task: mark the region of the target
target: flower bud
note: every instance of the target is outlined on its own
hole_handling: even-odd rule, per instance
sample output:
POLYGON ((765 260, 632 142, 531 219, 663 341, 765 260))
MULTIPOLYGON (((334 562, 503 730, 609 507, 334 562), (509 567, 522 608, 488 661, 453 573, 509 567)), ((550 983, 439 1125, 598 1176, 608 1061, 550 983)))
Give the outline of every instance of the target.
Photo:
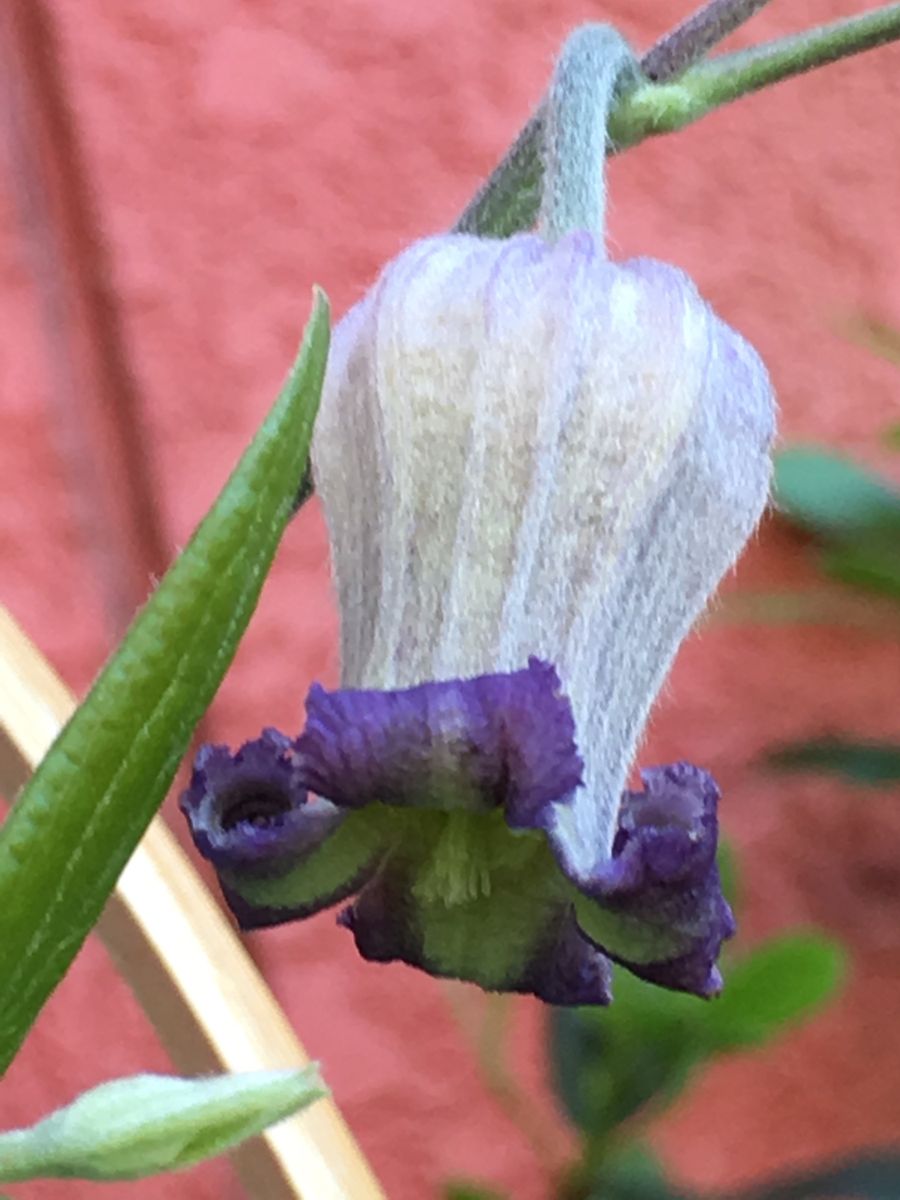
POLYGON ((375 287, 337 328, 313 446, 316 481, 330 531, 342 626, 342 682, 345 687, 396 688, 429 680, 520 669, 532 654, 555 665, 572 706, 586 773, 574 805, 558 810, 559 832, 575 870, 588 871, 611 849, 620 797, 646 718, 676 649, 749 536, 766 502, 775 412, 767 373, 753 349, 713 313, 681 270, 644 258, 620 264, 607 261, 599 238, 582 231, 551 245, 531 234, 500 241, 450 235, 419 241, 388 266, 375 287))
POLYGON ((95 1180, 131 1180, 163 1172, 183 1169, 227 1150, 327 1094, 314 1064, 302 1070, 265 1071, 192 1079, 147 1074, 115 1080, 92 1089, 29 1128, 0 1134, 0 1182, 39 1178, 79 1178, 95 1180))

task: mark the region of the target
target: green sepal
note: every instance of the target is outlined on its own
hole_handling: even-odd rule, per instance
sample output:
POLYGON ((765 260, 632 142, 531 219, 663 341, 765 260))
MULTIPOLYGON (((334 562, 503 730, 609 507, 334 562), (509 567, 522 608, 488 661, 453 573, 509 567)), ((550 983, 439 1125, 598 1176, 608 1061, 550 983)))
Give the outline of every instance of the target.
POLYGON ((639 917, 614 911, 571 886, 571 896, 579 926, 592 941, 613 956, 634 964, 665 962, 689 953, 693 947, 694 939, 690 930, 681 931, 673 923, 662 920, 656 925, 644 915, 639 917))
POLYGON ((390 809, 381 806, 371 806, 349 813, 320 846, 301 862, 283 874, 266 876, 220 870, 220 881, 232 894, 240 897, 250 909, 297 911, 306 910, 314 911, 350 894, 355 885, 386 853, 394 839, 396 822, 390 809))
POLYGON ((431 852, 418 860, 410 890, 416 902, 412 918, 421 941, 423 959, 436 974, 476 981, 487 990, 502 990, 518 977, 539 950, 549 915, 565 903, 568 888, 543 834, 527 831, 511 832, 500 813, 489 814, 431 814, 431 852))

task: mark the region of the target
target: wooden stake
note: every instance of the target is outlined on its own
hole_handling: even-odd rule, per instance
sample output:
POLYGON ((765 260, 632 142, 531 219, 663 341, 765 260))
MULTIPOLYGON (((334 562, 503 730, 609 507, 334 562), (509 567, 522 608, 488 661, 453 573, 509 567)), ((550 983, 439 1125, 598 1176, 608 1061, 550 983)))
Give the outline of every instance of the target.
MULTIPOLYGON (((190 1074, 214 1071, 249 1071, 304 1066, 309 1060, 282 1011, 230 925, 162 820, 155 818, 125 869, 96 929, 116 965, 152 1021, 178 1069, 190 1074)), ((384 1194, 332 1100, 325 1100, 238 1148, 232 1156, 249 1194, 262 1200, 384 1200, 384 1194)), ((35 768, 77 705, 74 697, 7 612, 0 605, 0 793, 11 798, 35 768)))

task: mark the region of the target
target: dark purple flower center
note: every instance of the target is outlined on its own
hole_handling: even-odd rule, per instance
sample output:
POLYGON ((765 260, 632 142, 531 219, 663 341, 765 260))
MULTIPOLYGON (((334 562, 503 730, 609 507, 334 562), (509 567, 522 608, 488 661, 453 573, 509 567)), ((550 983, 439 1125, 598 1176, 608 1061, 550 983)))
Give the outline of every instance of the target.
POLYGON ((695 827, 703 812, 702 796, 686 790, 678 792, 673 789, 664 793, 630 797, 628 807, 621 820, 621 827, 626 830, 650 827, 675 827, 690 831, 695 827))
POLYGON ((288 793, 267 781, 242 780, 239 785, 223 797, 220 822, 223 831, 230 831, 241 825, 262 828, 278 826, 291 810, 291 799, 288 793))

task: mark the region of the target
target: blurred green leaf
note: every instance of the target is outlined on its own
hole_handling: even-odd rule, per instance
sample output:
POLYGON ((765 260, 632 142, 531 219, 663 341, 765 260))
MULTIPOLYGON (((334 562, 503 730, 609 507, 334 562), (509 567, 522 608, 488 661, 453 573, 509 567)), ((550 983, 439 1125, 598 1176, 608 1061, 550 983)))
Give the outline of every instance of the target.
POLYGON ((328 349, 328 305, 318 292, 301 351, 281 396, 211 510, 151 598, 18 799, 0 832, 0 1072, 8 1064, 43 1004, 68 967, 97 918, 120 873, 163 798, 197 722, 219 686, 251 614, 290 512, 305 465, 328 349))
POLYGON ((900 449, 900 423, 889 426, 883 436, 883 440, 886 445, 893 449, 900 449))
POLYGON ((768 1184, 731 1196, 728 1200, 839 1200, 897 1200, 900 1195, 900 1153, 894 1150, 879 1152, 869 1152, 855 1159, 840 1162, 804 1175, 768 1184))
POLYGON ((846 323, 845 331, 853 341, 890 362, 900 366, 900 331, 878 318, 866 313, 857 313, 846 323))
POLYGON ((710 1006, 694 997, 664 991, 617 968, 614 977, 614 1003, 608 1008, 561 1008, 551 1011, 549 1026, 551 1078, 567 1117, 589 1138, 602 1138, 651 1102, 658 1108, 675 1096, 684 1084, 691 1067, 708 1054, 699 1030, 710 1006))
POLYGON ((506 1200, 505 1194, 476 1183, 464 1181, 451 1181, 444 1186, 444 1200, 506 1200))
POLYGON ((848 544, 830 547, 823 555, 822 562, 824 569, 828 575, 843 582, 900 600, 900 527, 889 534, 859 538, 848 544))
POLYGON ((549 1024, 549 1053, 552 1081, 566 1115, 588 1139, 606 1139, 617 1127, 643 1109, 657 1111, 680 1093, 695 1066, 715 1055, 765 1043, 821 1006, 834 994, 843 975, 844 956, 837 944, 816 933, 794 933, 771 940, 725 968, 725 989, 720 997, 708 1002, 650 985, 617 968, 614 976, 614 1003, 608 1008, 552 1009, 549 1024))
POLYGON ((900 782, 900 743, 845 739, 837 737, 825 737, 781 745, 768 752, 765 761, 778 769, 794 771, 815 771, 837 775, 847 780, 871 786, 885 786, 900 782))
POLYGON ((810 447, 792 447, 775 456, 774 494, 776 504, 785 516, 804 529, 826 540, 845 540, 859 536, 890 533, 900 535, 900 493, 872 473, 835 454, 810 447))
POLYGON ((667 1179, 661 1164, 654 1154, 640 1143, 633 1143, 621 1151, 605 1159, 594 1173, 593 1183, 587 1191, 587 1200, 688 1200, 687 1194, 680 1189, 676 1189, 667 1179))
POLYGON ((730 966, 726 974, 726 986, 721 996, 711 1003, 702 1026, 702 1033, 708 1047, 721 1052, 763 1044, 786 1027, 808 1016, 834 996, 844 976, 845 955, 836 942, 819 933, 792 932, 766 942, 730 966))
POLYGON ((709 621, 746 624, 785 625, 794 624, 849 627, 880 636, 896 636, 899 628, 896 607, 887 602, 874 602, 871 595, 863 595, 829 583, 824 586, 794 591, 770 592, 748 590, 735 593, 721 600, 709 621))

